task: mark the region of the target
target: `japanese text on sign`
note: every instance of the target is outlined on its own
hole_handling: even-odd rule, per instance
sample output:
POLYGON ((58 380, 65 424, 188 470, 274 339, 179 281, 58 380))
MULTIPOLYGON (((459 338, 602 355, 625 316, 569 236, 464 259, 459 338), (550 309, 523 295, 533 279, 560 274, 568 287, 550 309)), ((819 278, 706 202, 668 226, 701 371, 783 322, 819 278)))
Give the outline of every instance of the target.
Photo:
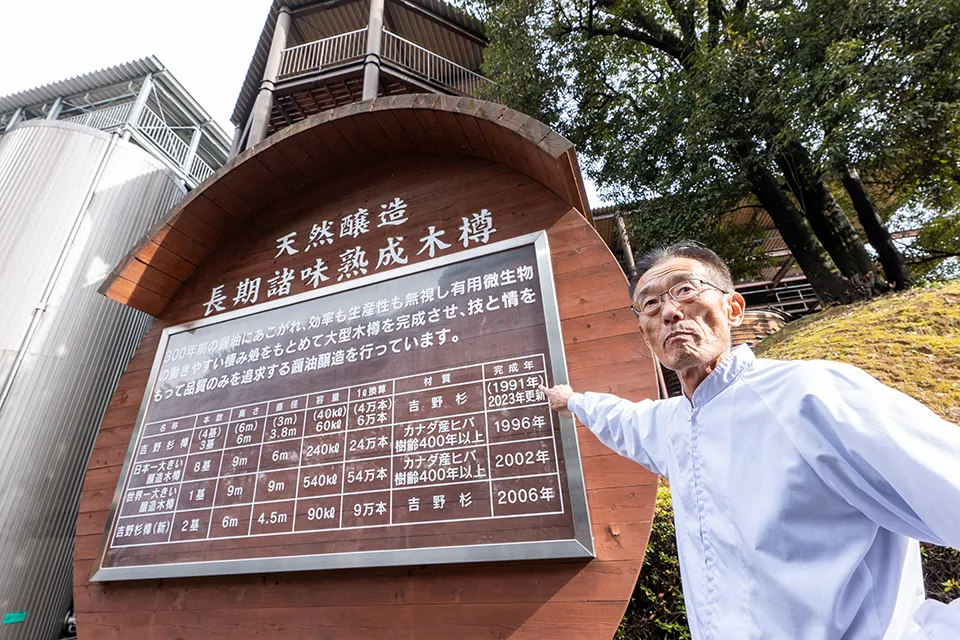
MULTIPOLYGON (((403 235, 386 237, 384 248, 380 248, 375 265, 371 265, 371 258, 361 246, 344 246, 338 254, 339 261, 335 273, 323 258, 317 257, 314 263, 297 271, 283 266, 264 282, 263 276, 245 278, 237 283, 232 297, 224 284, 213 286, 209 300, 204 303, 204 316, 234 308, 252 305, 265 299, 281 298, 291 294, 293 282, 298 279, 306 287, 316 289, 332 279, 338 282, 362 276, 389 266, 407 264, 409 259, 403 235), (261 298, 261 287, 265 290, 261 298)), ((371 219, 371 212, 363 207, 341 217, 338 234, 333 220, 325 219, 314 223, 308 233, 292 231, 276 239, 275 259, 316 250, 338 242, 343 245, 354 243, 373 228, 398 228, 409 221, 406 202, 398 197, 388 203, 380 205, 379 222, 371 219)), ((491 212, 485 208, 461 218, 457 242, 464 248, 487 244, 496 230, 491 212)), ((454 245, 441 239, 447 232, 431 224, 417 241, 417 256, 425 254, 431 259, 454 245)))
POLYGON ((575 539, 562 423, 538 387, 555 382, 537 251, 528 244, 398 273, 397 277, 262 310, 244 310, 218 320, 171 328, 155 362, 136 439, 133 443, 106 542, 101 568, 141 567, 181 562, 202 562, 211 549, 221 558, 270 558, 370 550, 420 549, 575 539))

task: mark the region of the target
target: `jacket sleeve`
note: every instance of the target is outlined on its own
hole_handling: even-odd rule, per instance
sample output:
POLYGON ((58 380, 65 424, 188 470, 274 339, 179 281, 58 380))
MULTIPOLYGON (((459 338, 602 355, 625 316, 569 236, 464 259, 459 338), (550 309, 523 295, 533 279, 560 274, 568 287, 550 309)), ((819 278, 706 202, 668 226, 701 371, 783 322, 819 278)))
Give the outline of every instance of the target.
POLYGON ((915 400, 882 384, 871 376, 855 367, 833 363, 808 363, 820 370, 806 371, 802 377, 808 382, 800 400, 798 420, 792 420, 791 437, 801 454, 827 484, 879 526, 905 536, 936 544, 960 548, 960 427, 944 420, 915 400))
POLYGON ((662 454, 668 424, 659 427, 655 426, 656 406, 660 401, 646 400, 636 403, 609 394, 587 392, 582 394, 576 392, 568 402, 568 409, 608 447, 619 454, 635 461, 654 473, 667 477, 666 457, 662 454))

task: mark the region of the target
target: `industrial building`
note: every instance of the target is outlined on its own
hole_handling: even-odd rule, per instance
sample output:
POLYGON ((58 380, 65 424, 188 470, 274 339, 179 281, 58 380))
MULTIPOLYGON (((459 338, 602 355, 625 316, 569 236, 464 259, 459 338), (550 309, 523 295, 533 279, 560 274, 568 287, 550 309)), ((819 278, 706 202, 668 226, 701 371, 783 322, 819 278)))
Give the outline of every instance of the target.
POLYGON ((71 605, 73 543, 82 481, 99 424, 122 371, 152 320, 151 316, 117 304, 97 293, 101 282, 134 242, 151 229, 156 221, 226 160, 230 140, 156 57, 148 57, 0 98, 0 457, 0 611, 14 623, 0 625, 0 639, 57 639, 71 605))

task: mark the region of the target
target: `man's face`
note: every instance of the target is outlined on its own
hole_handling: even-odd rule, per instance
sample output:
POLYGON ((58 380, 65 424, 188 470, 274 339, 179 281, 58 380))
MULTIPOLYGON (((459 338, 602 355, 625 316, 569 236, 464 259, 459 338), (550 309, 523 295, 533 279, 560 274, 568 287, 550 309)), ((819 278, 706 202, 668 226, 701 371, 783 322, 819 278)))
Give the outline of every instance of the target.
MULTIPOLYGON (((641 315, 639 327, 646 342, 658 359, 669 369, 679 371, 714 361, 729 348, 731 327, 741 325, 745 302, 739 293, 725 294, 713 287, 705 285, 701 293, 692 301, 679 303, 667 295, 663 296, 660 309, 653 316, 641 315)), ((696 260, 685 258, 672 258, 647 271, 638 282, 634 297, 635 302, 650 294, 662 294, 678 283, 693 279, 716 283, 707 267, 696 260)))

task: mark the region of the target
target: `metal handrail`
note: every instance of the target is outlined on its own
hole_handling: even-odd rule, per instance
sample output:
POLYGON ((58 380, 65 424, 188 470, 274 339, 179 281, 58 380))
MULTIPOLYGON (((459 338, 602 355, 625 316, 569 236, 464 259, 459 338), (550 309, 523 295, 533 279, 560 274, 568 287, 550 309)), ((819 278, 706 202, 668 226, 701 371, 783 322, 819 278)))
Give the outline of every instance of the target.
POLYGON ((484 84, 494 84, 489 79, 425 48, 384 29, 381 57, 403 67, 432 82, 445 87, 463 95, 476 96, 478 88, 484 84))
POLYGON ((122 126, 126 121, 133 103, 129 102, 127 103, 110 106, 90 111, 63 119, 63 121, 79 124, 100 130, 106 130, 116 127, 122 126))
POLYGON ((171 158, 177 165, 182 167, 189 152, 189 144, 180 137, 155 113, 145 105, 135 125, 138 131, 146 137, 171 158))
POLYGON ((328 66, 364 57, 367 27, 353 31, 287 48, 282 51, 280 64, 279 77, 286 78, 316 71, 328 66))
POLYGON ((214 170, 203 160, 198 156, 195 156, 191 168, 190 175, 196 180, 198 184, 214 173, 214 170))
MULTIPOLYGON (((137 122, 131 123, 132 128, 165 154, 177 167, 198 184, 215 172, 203 159, 196 155, 189 161, 190 167, 185 167, 189 153, 190 145, 169 126, 164 120, 145 105, 137 122)), ((61 119, 62 121, 74 123, 104 131, 119 128, 127 122, 134 102, 128 102, 122 104, 109 106, 61 119)))

